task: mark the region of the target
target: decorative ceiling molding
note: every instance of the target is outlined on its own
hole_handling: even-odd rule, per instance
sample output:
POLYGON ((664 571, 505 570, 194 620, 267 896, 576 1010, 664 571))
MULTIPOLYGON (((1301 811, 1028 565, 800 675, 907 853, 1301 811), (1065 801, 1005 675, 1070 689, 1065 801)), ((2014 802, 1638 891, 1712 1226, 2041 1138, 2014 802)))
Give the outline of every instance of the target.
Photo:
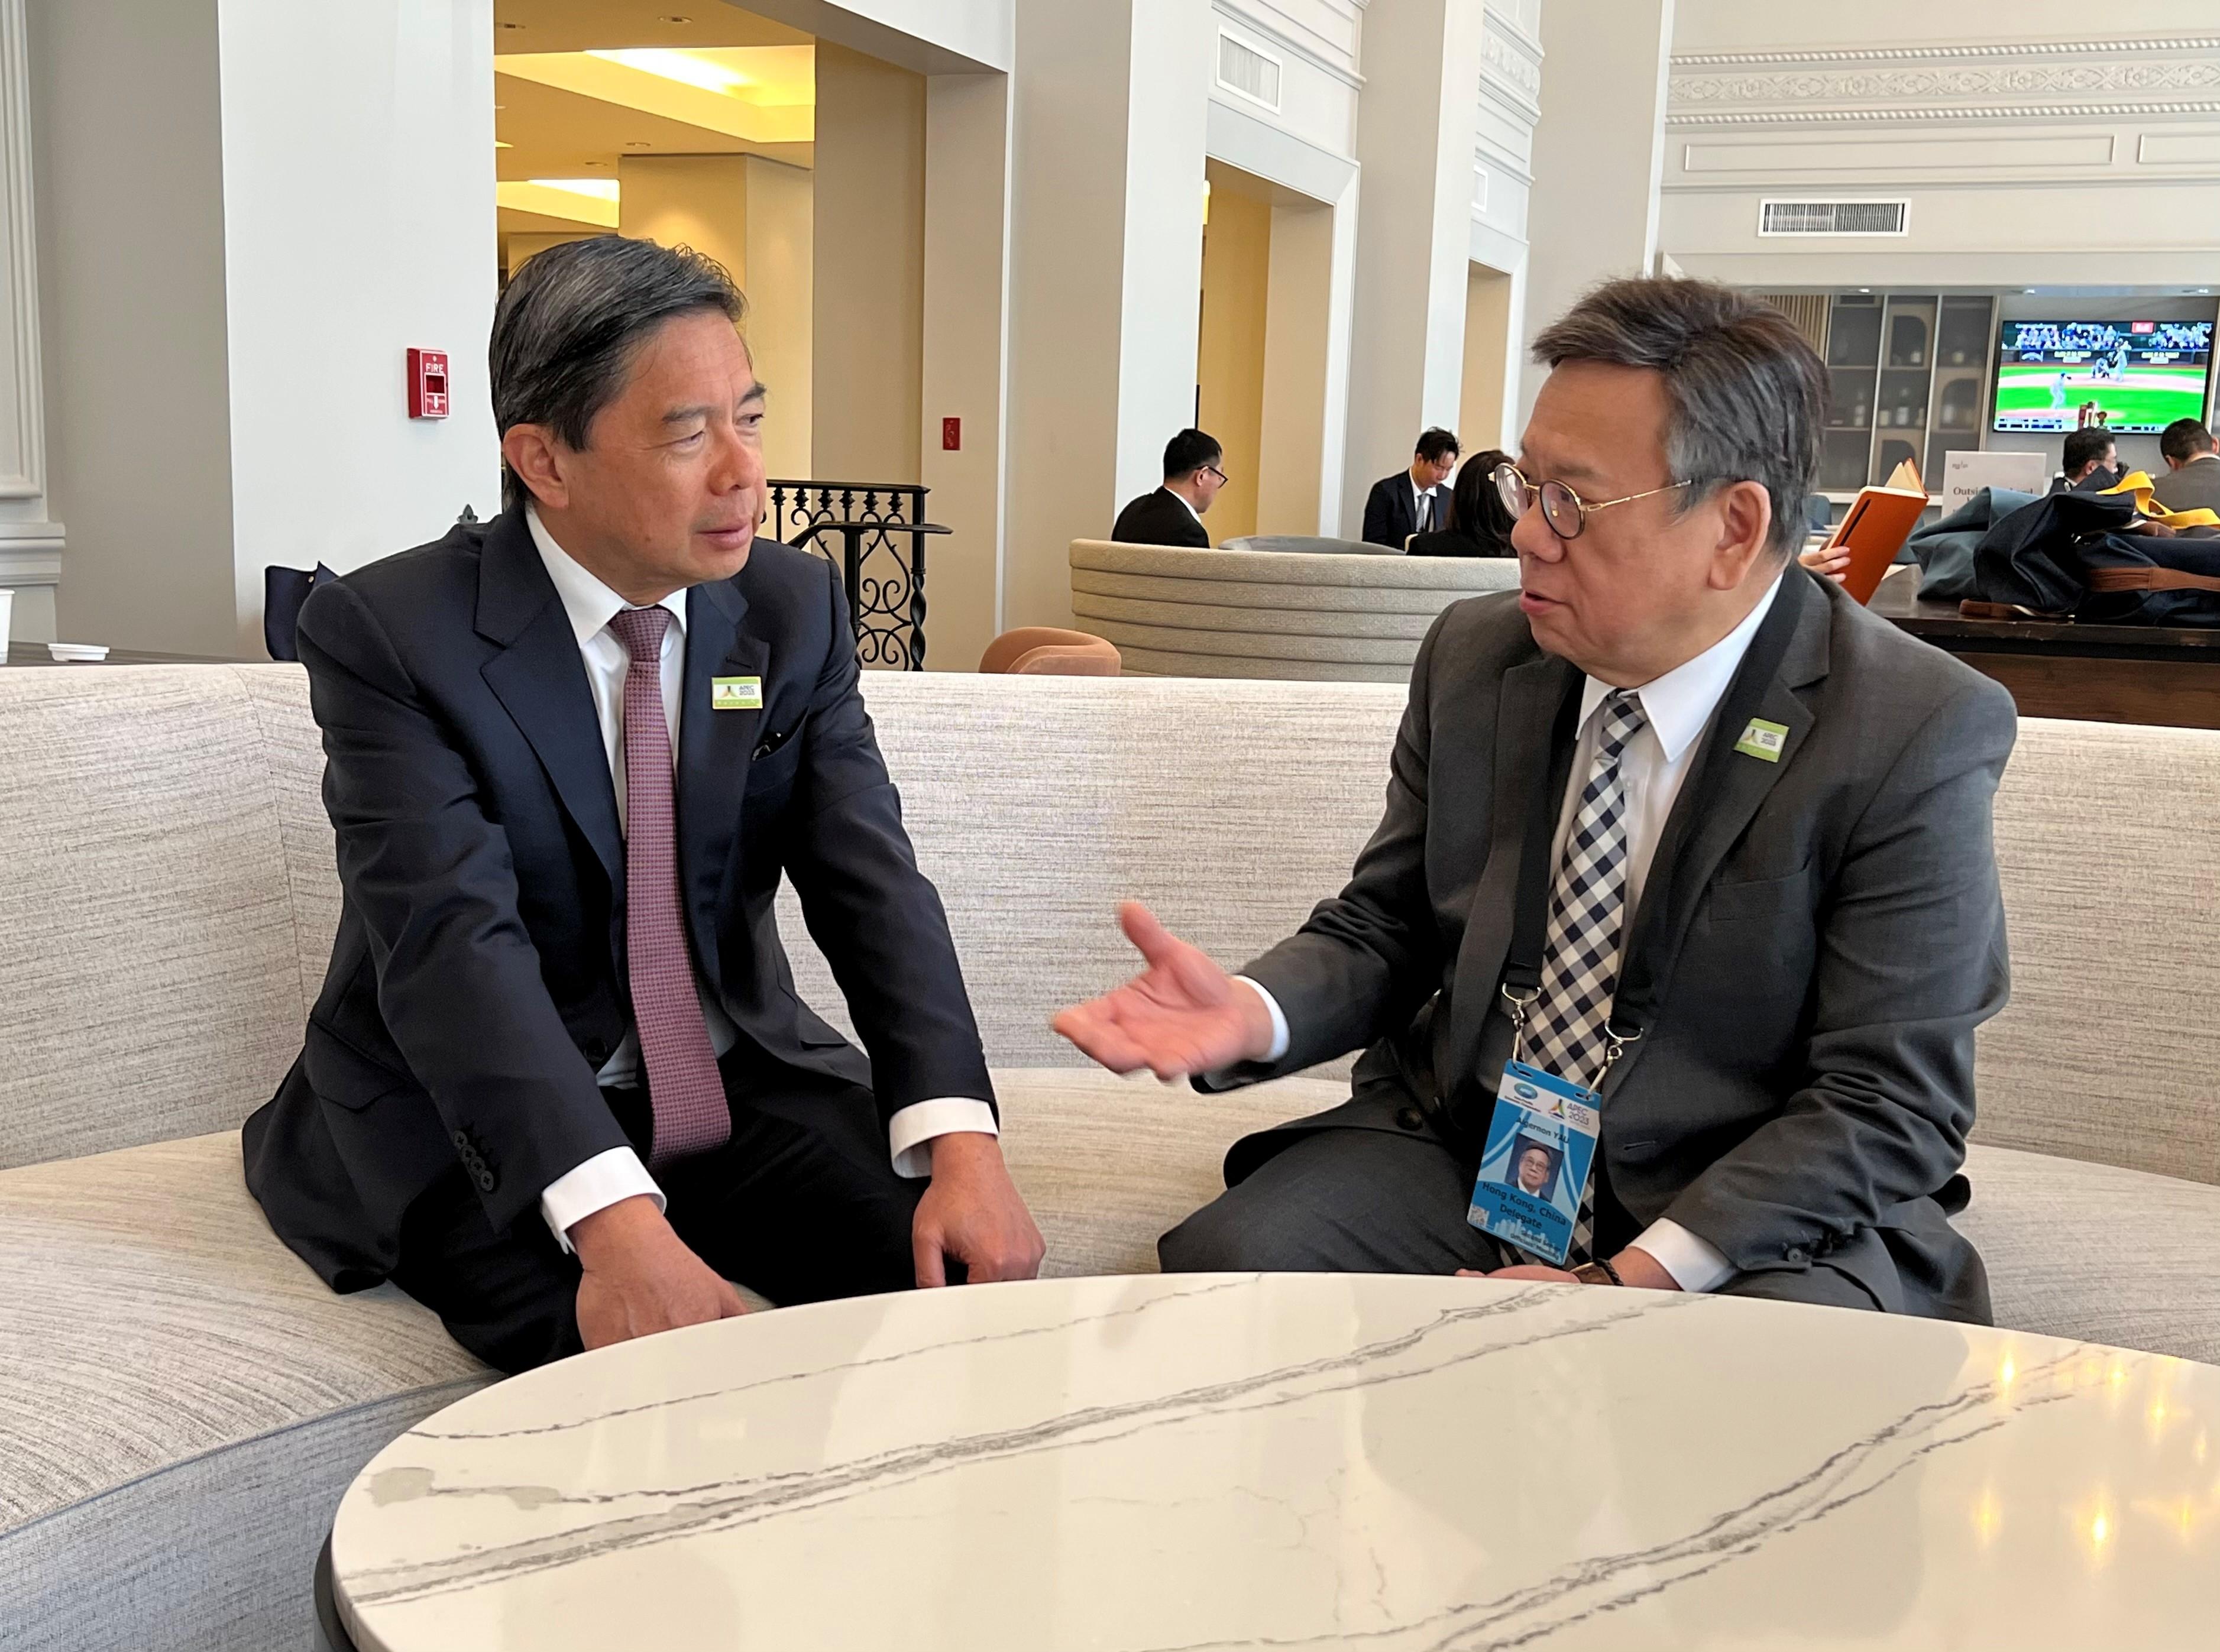
POLYGON ((1718 128, 1839 123, 1868 124, 2092 117, 2108 117, 2220 114, 2220 99, 1994 105, 1903 106, 1856 109, 1787 109, 1746 112, 1670 113, 1665 124, 1673 128, 1718 128))
POLYGON ((2112 39, 1898 47, 1674 54, 1670 59, 1673 68, 1776 65, 1821 63, 1967 60, 2155 53, 2220 50, 2220 35, 2191 35, 2128 40, 2112 39))
POLYGON ((1764 74, 1674 76, 1668 86, 1674 103, 1803 103, 1815 99, 1874 100, 1942 97, 2021 96, 2167 91, 2220 87, 2220 60, 2162 63, 2065 64, 1988 68, 1975 67, 1835 72, 1805 71, 1764 74))

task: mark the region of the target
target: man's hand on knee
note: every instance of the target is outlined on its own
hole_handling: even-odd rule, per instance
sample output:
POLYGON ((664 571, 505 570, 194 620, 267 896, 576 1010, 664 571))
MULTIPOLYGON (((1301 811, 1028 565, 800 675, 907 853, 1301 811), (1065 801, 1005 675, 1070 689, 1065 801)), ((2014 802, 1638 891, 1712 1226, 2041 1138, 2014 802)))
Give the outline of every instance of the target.
POLYGON ((589 1350, 656 1332, 745 1313, 745 1306, 734 1287, 708 1267, 680 1239, 651 1198, 638 1196, 619 1201, 578 1221, 568 1235, 584 1270, 577 1293, 577 1319, 583 1344, 589 1350))
POLYGON ((1031 1279, 1037 1275, 1045 1250, 1039 1231, 1007 1172, 995 1137, 976 1132, 955 1132, 932 1140, 932 1179, 918 1207, 913 1233, 917 1284, 923 1288, 945 1284, 947 1257, 963 1262, 970 1282, 1031 1279))

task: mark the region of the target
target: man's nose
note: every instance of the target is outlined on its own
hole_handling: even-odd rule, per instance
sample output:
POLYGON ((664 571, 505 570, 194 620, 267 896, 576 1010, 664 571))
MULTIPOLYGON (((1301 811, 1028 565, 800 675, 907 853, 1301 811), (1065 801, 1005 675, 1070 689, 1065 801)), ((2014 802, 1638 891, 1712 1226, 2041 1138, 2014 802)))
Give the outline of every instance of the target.
POLYGON ((761 484, 765 476, 760 448, 745 439, 737 427, 727 426, 719 433, 715 465, 711 480, 716 491, 722 493, 761 484))

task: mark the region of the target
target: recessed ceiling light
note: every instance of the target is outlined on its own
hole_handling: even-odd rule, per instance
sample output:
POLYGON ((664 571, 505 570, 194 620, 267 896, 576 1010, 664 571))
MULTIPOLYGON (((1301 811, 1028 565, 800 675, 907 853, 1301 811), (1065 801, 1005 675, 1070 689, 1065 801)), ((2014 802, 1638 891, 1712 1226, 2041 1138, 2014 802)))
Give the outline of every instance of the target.
POLYGON ((576 178, 534 178, 527 181, 534 186, 609 201, 620 200, 620 185, 617 180, 576 178))
POLYGON ((649 143, 644 140, 627 140, 624 146, 628 149, 643 149, 651 146, 649 143))
POLYGON ((658 21, 667 25, 680 26, 689 25, 694 21, 691 17, 681 15, 667 15, 660 17, 658 21))
POLYGON ((504 150, 513 148, 513 144, 497 140, 494 146, 498 150, 504 150))
POLYGON ((752 84, 749 76, 725 65, 682 51, 649 48, 591 50, 586 55, 714 93, 729 94, 737 88, 752 84))
POLYGON ((2036 289, 2031 287, 2023 288, 2023 293, 2026 295, 2032 295, 2036 293, 2036 289))
POLYGON ((527 27, 523 23, 513 22, 502 22, 497 25, 501 29, 506 31, 521 31, 527 27))

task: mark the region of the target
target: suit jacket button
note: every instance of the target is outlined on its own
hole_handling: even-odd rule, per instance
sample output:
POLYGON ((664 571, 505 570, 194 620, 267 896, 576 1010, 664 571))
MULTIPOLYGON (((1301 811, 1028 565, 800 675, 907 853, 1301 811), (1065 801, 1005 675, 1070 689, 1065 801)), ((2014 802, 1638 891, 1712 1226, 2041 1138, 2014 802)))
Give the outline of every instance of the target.
POLYGON ((611 1052, 611 1047, 604 1041, 597 1038, 589 1041, 585 1046, 583 1052, 587 1059, 597 1067, 606 1063, 611 1052))
POLYGON ((1807 1253, 1802 1248, 1791 1248, 1786 1254, 1786 1259, 1793 1264, 1801 1265, 1808 1260, 1807 1253))
POLYGON ((1406 1131, 1418 1132, 1425 1128, 1425 1117, 1418 1107, 1406 1106, 1398 1110, 1394 1116, 1394 1121, 1399 1128, 1406 1131))
POLYGON ((490 1171, 480 1168, 477 1176, 477 1183, 482 1191, 490 1193, 494 1190, 496 1180, 490 1171))
POLYGON ((468 1135, 465 1131, 458 1129, 452 1133, 452 1140, 458 1149, 467 1152, 470 1146, 468 1135))

